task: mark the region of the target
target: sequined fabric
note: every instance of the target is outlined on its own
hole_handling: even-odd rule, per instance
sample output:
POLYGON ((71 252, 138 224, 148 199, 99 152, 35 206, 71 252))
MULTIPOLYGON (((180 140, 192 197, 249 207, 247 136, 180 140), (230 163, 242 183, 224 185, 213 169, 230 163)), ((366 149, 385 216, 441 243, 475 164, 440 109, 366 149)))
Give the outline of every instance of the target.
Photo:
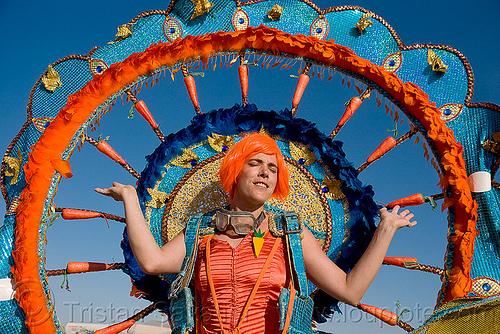
MULTIPOLYGON (((210 263, 212 270, 212 277, 220 310, 222 321, 226 330, 231 330, 236 327, 245 304, 259 274, 272 248, 275 238, 268 232, 264 237, 265 241, 259 257, 255 259, 252 243, 253 233, 248 234, 235 249, 225 241, 212 239, 210 246, 210 263)), ((287 273, 283 244, 280 240, 278 248, 254 298, 246 317, 240 328, 240 333, 253 333, 258 334, 279 332, 279 316, 278 299, 281 288, 288 285, 289 280, 287 273)), ((207 333, 221 333, 207 279, 205 265, 205 256, 206 238, 199 243, 197 260, 195 268, 195 283, 201 297, 202 317, 202 328, 207 333)))

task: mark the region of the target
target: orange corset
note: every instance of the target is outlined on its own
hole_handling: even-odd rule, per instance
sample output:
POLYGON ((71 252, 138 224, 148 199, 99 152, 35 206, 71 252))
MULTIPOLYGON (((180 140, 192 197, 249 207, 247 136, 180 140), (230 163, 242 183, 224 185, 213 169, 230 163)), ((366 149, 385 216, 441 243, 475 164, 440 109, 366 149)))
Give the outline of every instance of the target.
MULTIPOLYGON (((237 328, 242 313, 249 296, 275 243, 276 239, 268 231, 264 237, 265 242, 257 259, 254 255, 252 241, 253 233, 248 234, 235 249, 227 242, 211 238, 209 242, 209 253, 211 276, 222 323, 225 330, 230 332, 237 328)), ((269 265, 251 302, 245 317, 239 327, 239 332, 260 334, 265 333, 279 333, 279 315, 278 300, 281 288, 289 284, 282 241, 278 239, 276 246, 276 251, 270 260, 269 265)), ((195 285, 201 300, 202 319, 201 323, 202 331, 206 333, 221 333, 220 325, 210 287, 206 269, 206 249, 208 236, 199 243, 195 271, 195 285)))

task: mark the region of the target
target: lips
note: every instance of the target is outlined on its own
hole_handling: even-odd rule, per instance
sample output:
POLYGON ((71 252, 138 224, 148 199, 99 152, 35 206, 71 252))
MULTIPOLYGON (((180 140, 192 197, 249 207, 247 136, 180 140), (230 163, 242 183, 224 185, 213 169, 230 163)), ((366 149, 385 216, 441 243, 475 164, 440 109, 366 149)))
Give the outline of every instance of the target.
POLYGON ((266 184, 262 182, 254 182, 253 184, 260 187, 268 189, 266 188, 268 188, 270 187, 266 184))

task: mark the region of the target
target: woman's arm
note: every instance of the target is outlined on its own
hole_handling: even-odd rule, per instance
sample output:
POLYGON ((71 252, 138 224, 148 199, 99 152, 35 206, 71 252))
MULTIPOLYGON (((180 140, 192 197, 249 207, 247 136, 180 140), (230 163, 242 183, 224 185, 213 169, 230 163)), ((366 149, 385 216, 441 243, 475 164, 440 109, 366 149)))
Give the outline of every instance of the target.
POLYGON ((320 248, 314 236, 306 229, 304 229, 304 238, 302 243, 304 260, 307 274, 310 280, 320 289, 341 301, 354 306, 357 305, 374 279, 381 266, 395 231, 404 226, 411 227, 415 225, 416 221, 410 222, 414 215, 407 210, 405 210, 398 214, 399 206, 395 206, 390 213, 385 207, 379 211, 381 219, 372 239, 363 255, 353 269, 347 274, 331 261, 320 248))
POLYGON ((140 267, 145 273, 150 274, 178 273, 181 269, 182 263, 186 253, 184 241, 184 233, 180 233, 170 241, 160 248, 156 242, 148 227, 141 210, 136 190, 132 185, 124 185, 114 182, 112 187, 103 189, 96 187, 95 192, 111 197, 117 201, 122 201, 124 205, 127 232, 132 250, 137 261, 140 267))

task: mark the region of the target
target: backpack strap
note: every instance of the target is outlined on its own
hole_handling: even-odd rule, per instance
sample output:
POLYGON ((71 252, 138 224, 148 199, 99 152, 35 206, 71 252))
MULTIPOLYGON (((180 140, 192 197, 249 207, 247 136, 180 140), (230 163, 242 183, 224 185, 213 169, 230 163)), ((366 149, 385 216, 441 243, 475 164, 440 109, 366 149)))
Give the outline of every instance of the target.
POLYGON ((292 263, 292 268, 294 269, 294 273, 290 273, 293 278, 293 274, 297 278, 296 283, 297 293, 300 298, 305 299, 308 297, 308 288, 307 279, 303 257, 301 241, 301 235, 304 228, 298 218, 297 214, 293 211, 285 211, 282 216, 282 224, 283 230, 288 246, 288 250, 291 254, 290 255, 292 263))

